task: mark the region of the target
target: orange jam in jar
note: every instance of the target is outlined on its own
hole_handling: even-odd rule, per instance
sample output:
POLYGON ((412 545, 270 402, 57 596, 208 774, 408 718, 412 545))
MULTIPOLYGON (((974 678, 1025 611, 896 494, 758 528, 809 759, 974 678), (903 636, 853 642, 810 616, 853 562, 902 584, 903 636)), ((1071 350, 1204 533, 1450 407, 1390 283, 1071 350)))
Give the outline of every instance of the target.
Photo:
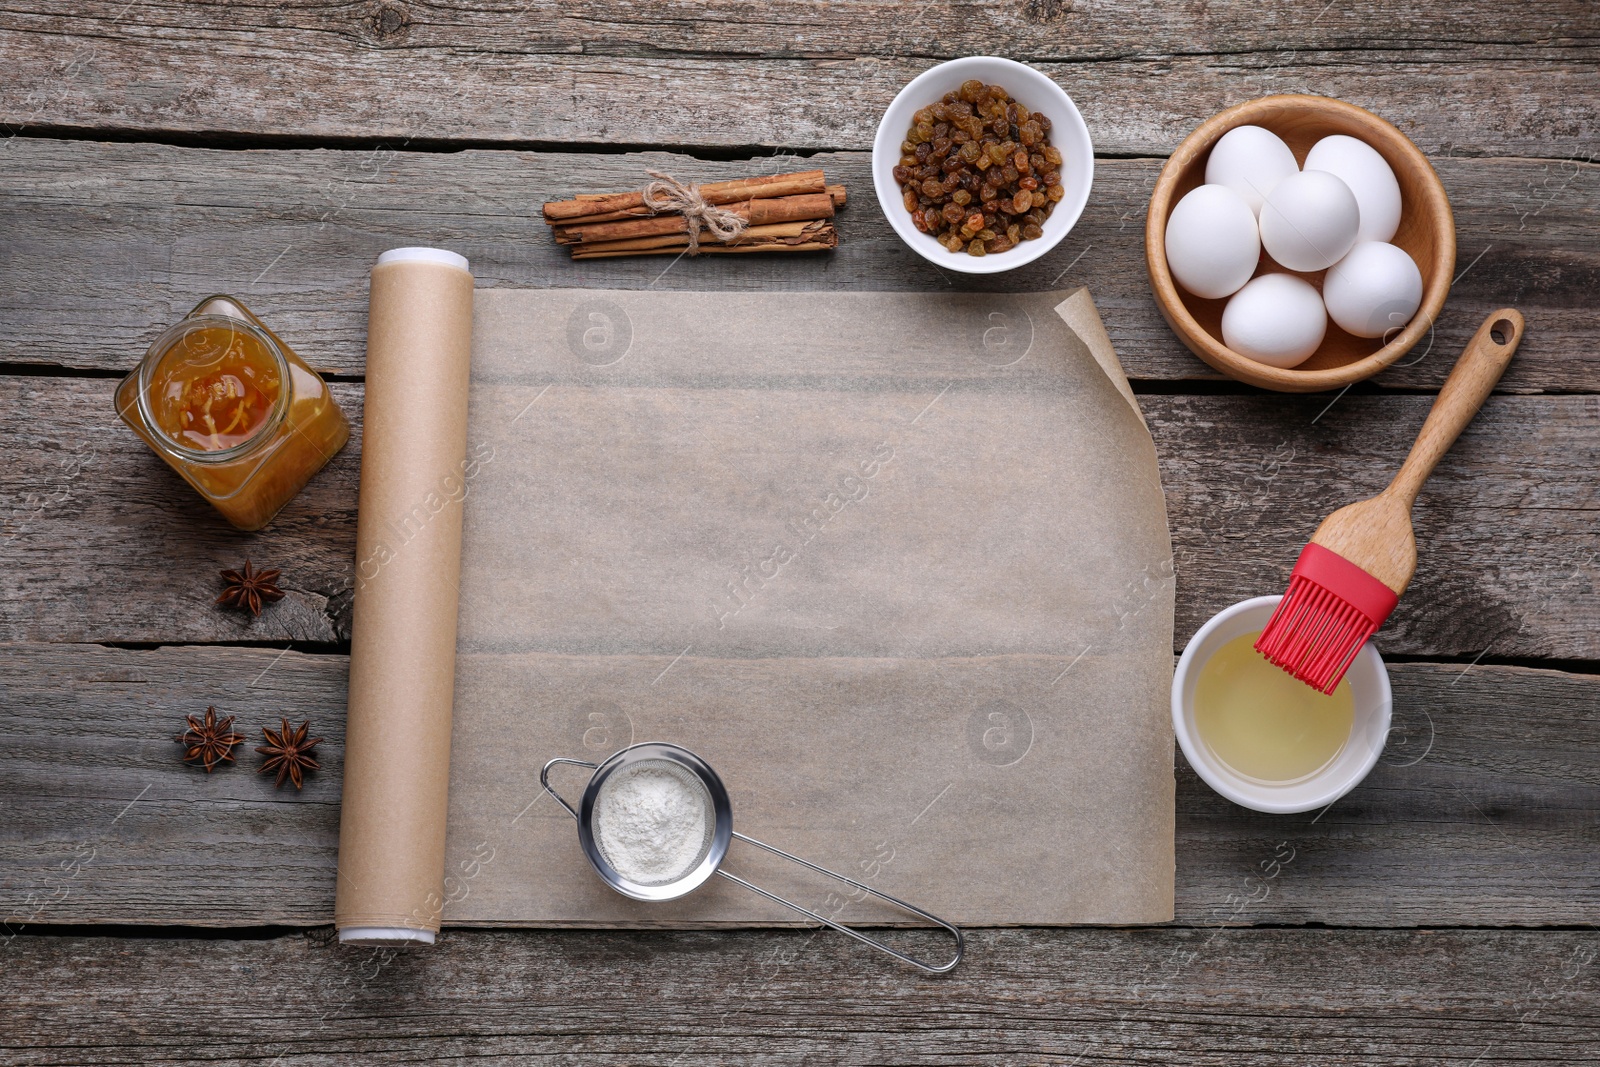
POLYGON ((156 340, 140 364, 116 389, 116 406, 120 417, 234 526, 248 531, 262 528, 348 440, 350 426, 320 377, 243 305, 228 296, 213 296, 201 302, 190 314, 156 340))

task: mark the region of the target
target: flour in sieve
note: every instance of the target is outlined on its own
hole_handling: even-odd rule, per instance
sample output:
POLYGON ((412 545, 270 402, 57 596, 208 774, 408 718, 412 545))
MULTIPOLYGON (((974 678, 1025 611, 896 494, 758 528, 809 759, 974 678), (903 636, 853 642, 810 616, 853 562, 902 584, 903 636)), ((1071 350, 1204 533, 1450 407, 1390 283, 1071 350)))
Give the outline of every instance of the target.
POLYGON ((603 853, 616 871, 629 880, 641 884, 659 884, 674 881, 694 866, 709 834, 712 817, 705 794, 673 772, 642 763, 612 774, 602 787, 597 804, 597 830, 603 853))

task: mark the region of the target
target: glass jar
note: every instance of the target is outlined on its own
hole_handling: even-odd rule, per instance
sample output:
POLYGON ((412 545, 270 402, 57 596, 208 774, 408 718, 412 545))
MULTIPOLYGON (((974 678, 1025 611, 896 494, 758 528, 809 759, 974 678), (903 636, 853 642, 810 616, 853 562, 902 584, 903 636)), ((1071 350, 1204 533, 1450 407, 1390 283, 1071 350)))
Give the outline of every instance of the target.
POLYGON ((242 304, 230 296, 214 295, 204 300, 153 343, 138 367, 117 386, 115 406, 120 417, 233 525, 247 531, 261 529, 348 442, 349 425, 321 378, 242 304))

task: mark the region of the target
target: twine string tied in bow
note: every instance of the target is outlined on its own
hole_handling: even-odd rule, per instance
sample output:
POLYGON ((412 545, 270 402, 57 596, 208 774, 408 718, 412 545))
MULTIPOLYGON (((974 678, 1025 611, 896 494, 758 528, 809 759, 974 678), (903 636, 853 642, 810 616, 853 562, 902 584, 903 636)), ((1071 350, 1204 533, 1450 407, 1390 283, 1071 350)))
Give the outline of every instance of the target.
POLYGON ((722 243, 732 242, 744 233, 748 224, 745 218, 733 211, 710 204, 701 195, 697 186, 684 183, 663 172, 647 169, 647 175, 653 179, 642 191, 642 204, 653 212, 679 214, 686 220, 688 239, 687 254, 693 256, 699 254, 699 238, 703 229, 722 243))

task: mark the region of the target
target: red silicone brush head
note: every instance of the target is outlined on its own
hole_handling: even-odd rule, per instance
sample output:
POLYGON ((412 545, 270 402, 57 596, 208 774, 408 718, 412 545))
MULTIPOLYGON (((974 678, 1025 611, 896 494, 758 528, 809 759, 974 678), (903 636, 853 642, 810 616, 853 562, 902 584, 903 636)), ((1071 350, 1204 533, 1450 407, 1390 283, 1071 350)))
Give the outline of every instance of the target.
POLYGON ((1399 597, 1385 584, 1334 552, 1312 542, 1303 550, 1291 575, 1290 586, 1254 646, 1271 662, 1324 694, 1332 694, 1364 643, 1375 633, 1395 607, 1399 597))

